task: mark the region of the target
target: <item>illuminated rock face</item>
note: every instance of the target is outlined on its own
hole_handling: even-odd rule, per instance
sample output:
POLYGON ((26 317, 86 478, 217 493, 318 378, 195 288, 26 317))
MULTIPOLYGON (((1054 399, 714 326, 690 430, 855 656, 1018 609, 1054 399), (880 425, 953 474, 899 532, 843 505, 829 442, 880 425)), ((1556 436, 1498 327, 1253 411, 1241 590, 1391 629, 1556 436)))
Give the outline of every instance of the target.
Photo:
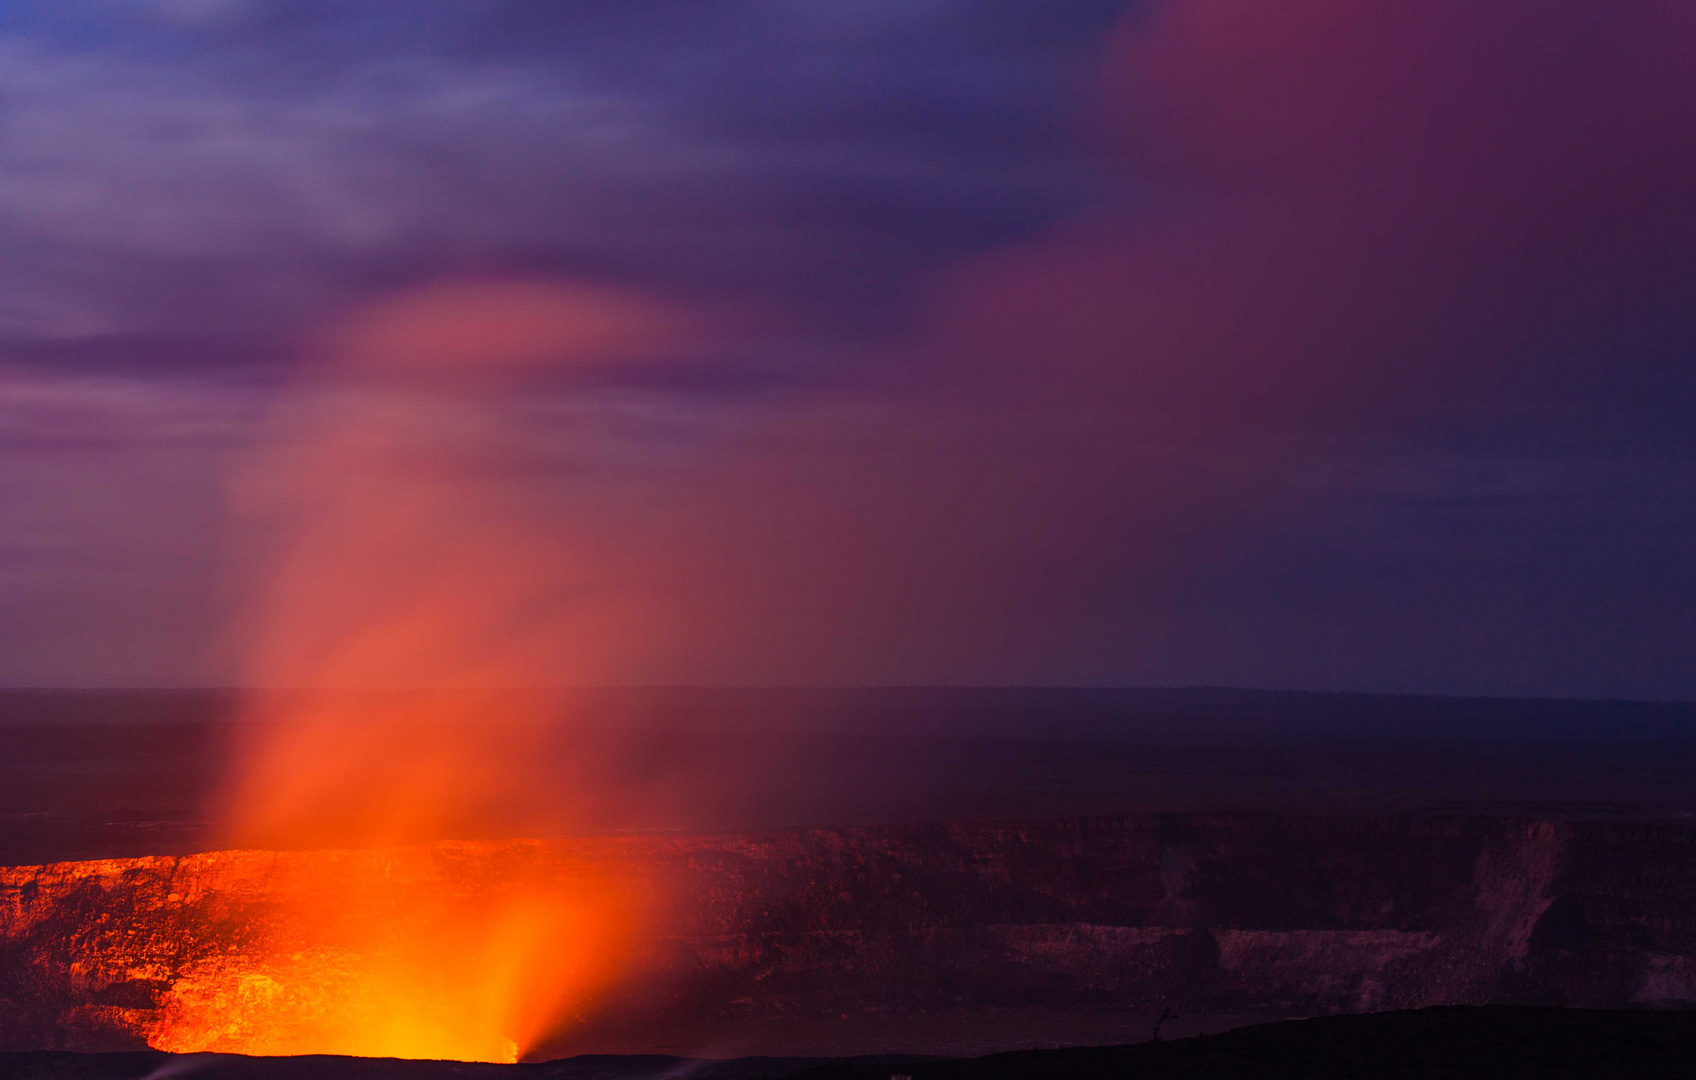
POLYGON ((723 837, 652 837, 437 845, 363 852, 233 852, 0 869, 0 1047, 98 1049, 139 1046, 280 1053, 314 1050, 495 1059, 557 1046, 562 1034, 623 1022, 662 1026, 734 1016, 809 1016, 990 1007, 1309 1013, 1484 1002, 1564 1003, 1580 1007, 1696 999, 1696 848, 1691 831, 1672 827, 1531 823, 1484 819, 1341 819, 1174 815, 1097 821, 880 828, 723 837))
POLYGON ((632 933, 647 901, 641 868, 664 865, 652 850, 626 856, 619 844, 448 844, 388 850, 285 852, 249 851, 62 864, 3 871, 7 1042, 83 1049, 144 1042, 158 1049, 276 1054, 313 1052, 503 1060, 547 1033, 557 1016, 580 1008, 643 958, 632 933))

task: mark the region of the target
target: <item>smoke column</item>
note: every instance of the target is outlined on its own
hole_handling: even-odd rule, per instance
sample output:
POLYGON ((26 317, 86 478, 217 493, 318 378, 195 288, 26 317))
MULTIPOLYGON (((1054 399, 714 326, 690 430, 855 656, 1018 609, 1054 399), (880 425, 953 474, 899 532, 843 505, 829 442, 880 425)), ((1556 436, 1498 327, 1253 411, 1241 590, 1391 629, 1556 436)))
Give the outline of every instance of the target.
MULTIPOLYGON (((638 358, 676 342, 692 319, 679 308, 605 288, 535 281, 449 283, 390 298, 347 315, 322 341, 323 356, 281 409, 235 494, 261 549, 262 587, 250 616, 247 681, 256 691, 240 735, 221 815, 232 846, 320 848, 406 844, 474 834, 510 837, 563 826, 618 794, 596 788, 597 764, 612 749, 605 728, 576 727, 556 687, 561 655, 607 645, 579 638, 573 598, 596 584, 568 536, 530 512, 501 452, 512 405, 553 373, 638 358), (562 740, 571 756, 563 773, 540 766, 562 740)), ((170 1021, 153 1042, 159 1048, 509 1060, 615 979, 638 915, 652 899, 595 877, 546 882, 517 870, 476 882, 462 895, 396 891, 380 926, 348 916, 366 897, 284 904, 278 935, 308 943, 291 957, 238 958, 177 988, 170 1021)), ((401 888, 350 875, 343 890, 401 888)))

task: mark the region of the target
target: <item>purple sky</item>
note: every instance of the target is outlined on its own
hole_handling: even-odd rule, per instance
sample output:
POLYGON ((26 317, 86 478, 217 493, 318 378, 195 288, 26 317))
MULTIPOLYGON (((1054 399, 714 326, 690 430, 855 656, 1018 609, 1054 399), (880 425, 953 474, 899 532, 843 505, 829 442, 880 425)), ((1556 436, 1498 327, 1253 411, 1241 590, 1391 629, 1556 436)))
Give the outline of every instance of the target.
POLYGON ((335 415, 376 433, 397 501, 419 461, 456 477, 403 524, 453 530, 474 505, 523 533, 530 576, 465 569, 487 544, 375 533, 343 515, 365 553, 336 564, 359 581, 381 566, 410 582, 440 572, 501 595, 491 622, 548 626, 559 657, 509 669, 563 682, 1192 684, 1566 696, 1696 697, 1696 15, 1682 2, 1169 0, 1144 4, 984 0, 500 3, 171 0, 126 5, 60 0, 0 8, 0 683, 15 685, 185 685, 257 680, 244 643, 277 557, 251 494, 255 463, 316 458, 335 415), (503 300, 442 330, 442 289, 469 282, 526 298, 565 288, 625 296, 672 328, 637 347, 558 345, 498 389, 323 376, 343 329, 420 308, 426 340, 472 325, 500 339, 528 316, 503 300))

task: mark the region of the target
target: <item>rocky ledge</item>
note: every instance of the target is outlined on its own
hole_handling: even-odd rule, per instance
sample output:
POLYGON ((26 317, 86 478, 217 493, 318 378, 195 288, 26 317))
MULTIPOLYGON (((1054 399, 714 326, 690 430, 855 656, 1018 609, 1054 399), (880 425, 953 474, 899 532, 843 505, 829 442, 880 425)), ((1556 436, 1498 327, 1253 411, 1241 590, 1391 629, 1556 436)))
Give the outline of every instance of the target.
POLYGON ((294 980, 331 977, 359 942, 292 940, 281 913, 315 907, 359 911, 375 926, 416 895, 473 896, 500 880, 614 881, 668 900, 631 956, 627 976, 564 1036, 532 1047, 532 1058, 597 1046, 595 1032, 731 1023, 738 1018, 889 1016, 1040 1008, 1174 1014, 1324 1015, 1470 1003, 1608 1008, 1696 1004, 1696 832, 1679 826, 1513 821, 1490 818, 1343 818, 1181 814, 1077 821, 884 827, 729 836, 656 836, 442 844, 377 851, 233 851, 0 869, 0 1049, 110 1051, 145 1047, 193 995, 289 995, 294 980))

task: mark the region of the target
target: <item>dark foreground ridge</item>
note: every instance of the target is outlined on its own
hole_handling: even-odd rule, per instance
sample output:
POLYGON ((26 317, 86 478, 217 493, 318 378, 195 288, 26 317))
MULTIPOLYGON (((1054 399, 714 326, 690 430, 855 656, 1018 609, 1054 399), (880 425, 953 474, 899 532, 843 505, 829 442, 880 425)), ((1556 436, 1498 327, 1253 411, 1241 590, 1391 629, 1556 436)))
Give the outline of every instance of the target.
POLYGON ((1163 1080, 1414 1078, 1630 1078, 1642 1080, 1691 1076, 1696 1069, 1696 1012, 1489 1006, 1453 1007, 1280 1022, 1180 1040, 1125 1046, 1016 1051, 969 1059, 880 1057, 847 1059, 747 1058, 720 1061, 658 1056, 586 1056, 539 1064, 499 1065, 326 1057, 270 1058, 133 1052, 98 1054, 43 1052, 0 1054, 0 1075, 10 1080, 145 1080, 181 1076, 207 1080, 442 1080, 453 1077, 500 1080, 876 1080, 905 1075, 917 1080, 1025 1080, 1159 1077, 1163 1080))

